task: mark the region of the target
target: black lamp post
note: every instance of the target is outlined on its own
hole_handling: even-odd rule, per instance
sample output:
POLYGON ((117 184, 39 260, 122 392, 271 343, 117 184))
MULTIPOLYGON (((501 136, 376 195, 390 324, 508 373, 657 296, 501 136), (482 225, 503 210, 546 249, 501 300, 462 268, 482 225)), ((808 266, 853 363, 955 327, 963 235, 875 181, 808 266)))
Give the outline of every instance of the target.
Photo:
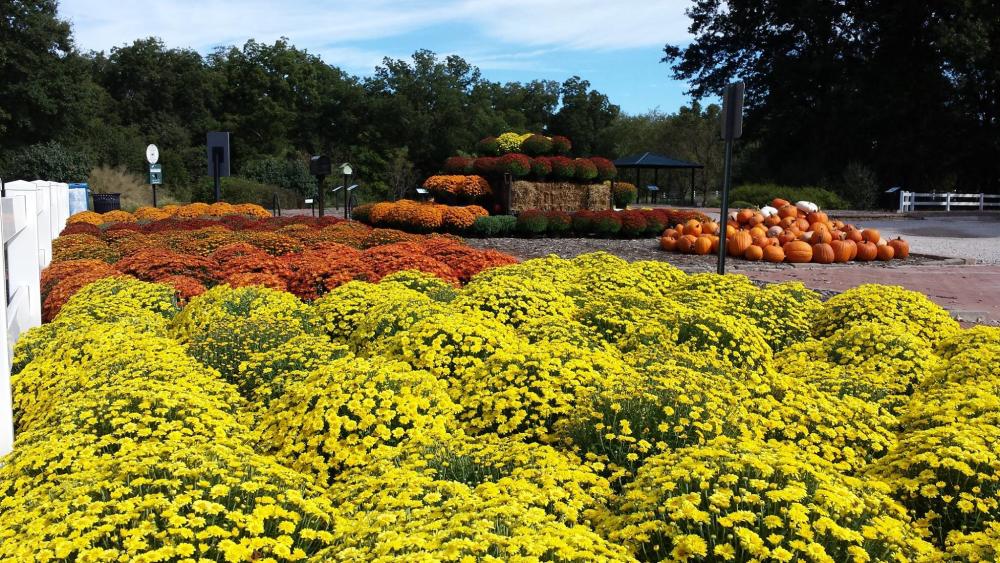
POLYGON ((340 167, 342 168, 344 183, 343 181, 344 197, 344 220, 348 219, 348 210, 349 186, 350 184, 349 179, 353 172, 351 165, 349 163, 345 163, 340 167))

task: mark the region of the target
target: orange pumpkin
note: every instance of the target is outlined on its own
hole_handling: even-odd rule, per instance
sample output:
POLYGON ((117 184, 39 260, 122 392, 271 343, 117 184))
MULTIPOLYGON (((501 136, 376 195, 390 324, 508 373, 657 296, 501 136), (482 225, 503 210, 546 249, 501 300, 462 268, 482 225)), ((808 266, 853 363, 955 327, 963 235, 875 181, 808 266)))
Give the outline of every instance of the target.
POLYGON ((847 241, 839 240, 833 240, 830 244, 834 256, 833 261, 839 263, 848 262, 851 258, 852 251, 847 241))
POLYGON ((783 262, 785 258, 784 249, 780 246, 771 246, 763 248, 763 256, 766 261, 777 263, 783 262))
POLYGON ((807 214, 807 219, 811 224, 816 223, 827 224, 829 221, 827 214, 821 211, 815 211, 807 214))
POLYGON ((829 243, 819 243, 812 246, 812 261, 821 264, 828 264, 833 262, 835 258, 833 249, 829 243))
POLYGON ((871 228, 867 228, 862 231, 862 236, 865 241, 874 243, 878 243, 881 238, 881 236, 878 230, 871 228))
POLYGON ((833 228, 839 230, 843 230, 845 226, 845 224, 840 220, 834 220, 832 223, 833 228))
POLYGON ((694 253, 700 255, 705 255, 709 253, 711 249, 712 244, 711 237, 707 235, 703 235, 696 238, 694 246, 694 253))
POLYGON ((847 245, 850 249, 850 256, 848 260, 855 260, 858 252, 858 247, 856 242, 849 239, 843 241, 845 245, 847 245))
POLYGON ((748 247, 752 245, 752 236, 746 231, 739 231, 732 236, 727 242, 727 252, 732 256, 742 256, 748 247))
POLYGON ((678 245, 678 241, 676 238, 669 236, 663 236, 660 240, 660 246, 662 250, 669 251, 673 252, 677 250, 678 245))
POLYGON ((718 234, 720 228, 719 224, 713 221, 709 221, 701 224, 702 234, 714 235, 718 234))
POLYGON ((856 229, 852 227, 848 227, 845 231, 848 239, 854 241, 855 243, 859 243, 865 241, 861 231, 856 229))
POLYGON ((754 226, 759 225, 763 223, 765 219, 761 213, 755 212, 751 217, 748 222, 749 225, 754 226))
POLYGON ((717 254, 719 247, 720 241, 720 237, 714 235, 710 235, 711 241, 711 246, 710 253, 717 254))
POLYGON ((754 215, 753 211, 749 209, 742 209, 737 212, 736 221, 741 225, 747 224, 754 215))
POLYGON ((887 261, 891 260, 894 256, 894 248, 888 245, 877 246, 876 256, 878 260, 883 261, 887 261))
POLYGON ((779 224, 782 228, 787 229, 793 226, 796 222, 796 218, 790 217, 782 218, 779 224))
POLYGON ((856 259, 859 261, 870 261, 876 259, 878 248, 874 243, 865 241, 864 242, 856 243, 857 249, 856 259))
POLYGON ((680 234, 676 229, 672 228, 667 228, 662 234, 663 237, 669 237, 676 238, 681 235, 680 234))
POLYGON ((813 236, 811 237, 810 242, 814 244, 829 244, 833 239, 830 231, 824 228, 813 232, 813 236))
POLYGON ((734 234, 738 232, 739 230, 738 228, 731 225, 727 225, 726 230, 726 237, 727 239, 731 238, 734 234))
POLYGON ((743 256, 746 259, 752 261, 760 261, 763 257, 763 249, 759 246, 749 246, 743 256))
POLYGON ((778 241, 782 246, 790 242, 797 240, 796 234, 791 232, 786 232, 778 237, 778 241))
POLYGON ((685 223, 684 228, 684 235, 692 235, 696 237, 700 236, 702 234, 703 228, 702 224, 694 219, 692 219, 685 223))
POLYGON ((908 257, 910 250, 908 242, 898 237, 888 242, 888 245, 894 249, 894 257, 898 259, 904 259, 908 257))
POLYGON ((698 238, 692 235, 684 234, 678 241, 678 250, 683 253, 689 254, 694 251, 694 246, 698 238))
POLYGON ((809 263, 812 259, 813 251, 809 243, 802 241, 794 241, 788 243, 783 246, 786 261, 793 263, 809 263))
POLYGON ((778 226, 781 220, 779 216, 775 215, 771 215, 765 219, 764 224, 765 226, 770 227, 778 226))
POLYGON ((774 198, 771 203, 771 206, 779 210, 786 206, 792 205, 786 200, 779 198, 774 198))
POLYGON ((804 218, 798 218, 795 224, 799 230, 804 231, 809 231, 809 222, 804 218))
POLYGON ((785 205, 779 208, 779 217, 783 219, 790 218, 795 220, 798 216, 798 210, 794 206, 790 205, 785 205))

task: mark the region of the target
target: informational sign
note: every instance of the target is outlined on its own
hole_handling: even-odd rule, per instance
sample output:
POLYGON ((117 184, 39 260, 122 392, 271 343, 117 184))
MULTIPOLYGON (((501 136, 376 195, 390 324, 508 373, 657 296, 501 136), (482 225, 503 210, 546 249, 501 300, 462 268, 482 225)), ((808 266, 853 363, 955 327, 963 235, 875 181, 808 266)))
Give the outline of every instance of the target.
POLYGON ((159 154, 157 146, 154 144, 149 144, 146 149, 146 157, 149 164, 155 164, 158 162, 159 154))
POLYGON ((739 139, 742 135, 743 103, 744 99, 745 85, 742 81, 727 85, 723 99, 722 126, 721 136, 723 140, 730 141, 735 139, 739 139))
POLYGON ((150 164, 149 169, 149 183, 152 185, 162 185, 162 168, 160 164, 150 164))

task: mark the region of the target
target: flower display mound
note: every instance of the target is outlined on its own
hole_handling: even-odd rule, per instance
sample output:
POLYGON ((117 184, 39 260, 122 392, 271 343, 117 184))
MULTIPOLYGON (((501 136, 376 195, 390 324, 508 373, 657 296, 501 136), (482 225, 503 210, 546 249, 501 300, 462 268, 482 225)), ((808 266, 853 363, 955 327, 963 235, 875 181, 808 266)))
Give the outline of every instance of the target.
POLYGON ((443 232, 461 233, 467 231, 472 225, 477 217, 484 217, 489 215, 488 211, 478 205, 460 206, 450 206, 432 203, 423 203, 405 199, 397 201, 362 205, 355 209, 354 216, 357 220, 376 227, 400 229, 404 231, 420 233, 443 232))
MULTIPOLYGON (((689 275, 665 263, 625 261, 601 252, 566 260, 554 256, 472 272, 453 268, 451 278, 410 268, 384 273, 377 266, 413 253, 436 258, 470 256, 440 236, 361 249, 370 230, 342 223, 324 227, 295 227, 282 233, 336 229, 338 241, 310 242, 309 252, 347 255, 377 275, 371 280, 349 280, 310 300, 276 288, 216 284, 182 304, 171 286, 117 274, 89 283, 66 301, 52 321, 23 333, 14 352, 12 385, 16 435, 14 451, 0 462, 0 559, 298 561, 428 559, 891 561, 990 560, 998 524, 1000 348, 995 331, 955 327, 933 302, 895 287, 863 286, 825 302, 796 282, 760 287, 741 276, 689 275)), ((277 256, 247 240, 207 245, 199 258, 229 265, 226 276, 262 274, 277 256)), ((123 228, 111 232, 192 240, 176 231, 148 233, 123 228)))
MULTIPOLYGON (((165 223, 147 223, 144 227, 159 225, 155 230, 115 229, 120 223, 96 229, 96 234, 81 233, 59 236, 54 242, 54 262, 42 272, 41 288, 44 320, 50 321, 79 289, 97 280, 123 274, 145 281, 162 283, 174 288, 177 304, 183 304, 219 284, 235 287, 260 286, 291 292, 306 300, 313 300, 350 280, 378 281, 381 277, 405 270, 416 270, 442 278, 452 284, 464 283, 483 269, 517 262, 512 256, 493 250, 477 250, 450 236, 424 236, 392 229, 372 228, 360 223, 319 221, 306 217, 301 222, 273 219, 248 219, 249 223, 231 224, 216 220, 171 220, 165 223)), ((469 227, 478 216, 487 212, 444 207, 443 217, 465 214, 453 221, 469 227)))
POLYGON ((905 509, 889 496, 886 486, 841 475, 827 463, 796 448, 780 444, 738 441, 722 438, 703 445, 654 456, 638 471, 635 481, 625 489, 599 525, 609 538, 630 546, 632 553, 643 560, 817 560, 919 560, 934 555, 934 549, 912 526, 905 509))
POLYGON ((217 202, 212 204, 196 203, 184 205, 170 205, 159 208, 151 207, 141 207, 132 213, 120 210, 116 210, 104 213, 97 213, 90 211, 79 212, 69 217, 66 223, 70 226, 80 224, 97 226, 123 223, 151 222, 174 218, 220 217, 236 215, 259 218, 271 218, 271 213, 261 206, 254 204, 231 204, 224 202, 217 202))

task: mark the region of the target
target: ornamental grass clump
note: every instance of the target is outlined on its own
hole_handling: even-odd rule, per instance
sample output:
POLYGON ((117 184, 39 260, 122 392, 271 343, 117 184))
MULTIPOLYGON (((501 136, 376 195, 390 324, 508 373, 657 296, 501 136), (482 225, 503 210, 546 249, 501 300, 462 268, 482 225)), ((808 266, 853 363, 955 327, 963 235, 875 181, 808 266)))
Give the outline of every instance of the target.
POLYGON ((604 519, 597 524, 607 538, 624 543, 635 557, 645 560, 784 561, 856 561, 921 560, 934 555, 934 550, 913 528, 905 510, 888 495, 884 485, 842 475, 825 461, 787 445, 721 438, 702 446, 695 446, 651 457, 637 472, 635 481, 627 486, 604 519))
POLYGON ((288 466, 307 474, 320 486, 327 486, 346 468, 363 466, 381 457, 397 455, 400 447, 419 447, 435 443, 456 430, 455 415, 458 409, 449 397, 446 384, 425 371, 414 370, 404 362, 346 357, 325 364, 300 381, 288 387, 261 418, 260 447, 288 466))

